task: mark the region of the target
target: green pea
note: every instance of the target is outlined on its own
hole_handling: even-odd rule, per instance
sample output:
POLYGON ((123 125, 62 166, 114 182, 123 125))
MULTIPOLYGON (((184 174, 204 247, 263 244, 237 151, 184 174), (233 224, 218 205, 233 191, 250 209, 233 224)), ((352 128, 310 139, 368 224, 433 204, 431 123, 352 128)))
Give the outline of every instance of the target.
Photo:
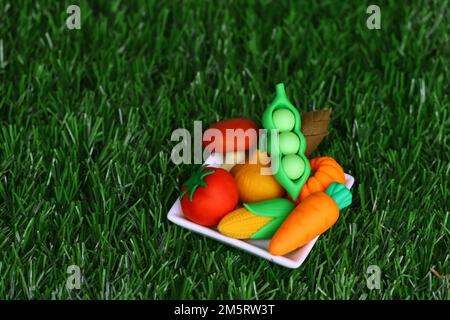
POLYGON ((284 132, 279 135, 279 142, 280 150, 283 155, 294 154, 298 152, 300 145, 300 141, 298 137, 295 133, 291 132, 284 132))
POLYGON ((305 169, 305 164, 303 160, 297 155, 295 154, 291 154, 293 155, 287 155, 282 158, 282 166, 286 174, 291 180, 295 180, 301 177, 305 169))
POLYGON ((273 112, 273 122, 276 128, 280 130, 280 132, 290 131, 294 128, 295 122, 295 117, 293 113, 289 110, 285 108, 281 108, 273 112))

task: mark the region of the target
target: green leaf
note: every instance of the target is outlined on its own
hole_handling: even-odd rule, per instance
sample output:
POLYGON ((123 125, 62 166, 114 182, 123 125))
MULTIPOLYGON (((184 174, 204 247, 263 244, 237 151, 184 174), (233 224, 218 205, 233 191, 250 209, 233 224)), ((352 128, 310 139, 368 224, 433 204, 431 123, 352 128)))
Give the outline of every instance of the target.
POLYGON ((207 164, 201 166, 198 170, 193 172, 191 176, 182 186, 183 187, 188 187, 181 193, 180 197, 180 201, 188 192, 189 194, 189 199, 192 203, 194 194, 198 187, 201 186, 206 188, 207 186, 206 181, 205 183, 204 178, 208 175, 212 174, 216 171, 212 170, 205 171, 203 170, 207 168, 207 164))
POLYGON ((255 240, 272 238, 275 233, 279 228, 284 221, 286 219, 290 212, 289 213, 273 220, 268 223, 261 228, 251 236, 251 239, 255 239, 255 240))
POLYGON ((287 199, 283 198, 274 198, 276 199, 271 199, 258 202, 250 203, 245 203, 243 204, 245 208, 254 214, 265 217, 276 218, 285 216, 291 212, 295 207, 293 203, 287 199))

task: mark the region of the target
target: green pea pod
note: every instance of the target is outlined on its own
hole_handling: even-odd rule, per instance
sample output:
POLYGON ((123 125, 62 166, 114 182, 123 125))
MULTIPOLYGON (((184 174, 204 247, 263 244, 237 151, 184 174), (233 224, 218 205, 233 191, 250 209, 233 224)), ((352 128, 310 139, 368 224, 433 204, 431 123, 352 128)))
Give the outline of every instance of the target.
POLYGON ((262 118, 263 127, 267 130, 267 136, 262 138, 260 149, 265 150, 263 144, 267 142, 267 151, 271 157, 272 172, 275 178, 287 191, 292 198, 296 200, 310 173, 310 165, 308 160, 305 155, 306 145, 306 141, 301 131, 301 117, 298 111, 289 101, 286 95, 284 84, 281 83, 276 85, 276 98, 265 111, 262 118))

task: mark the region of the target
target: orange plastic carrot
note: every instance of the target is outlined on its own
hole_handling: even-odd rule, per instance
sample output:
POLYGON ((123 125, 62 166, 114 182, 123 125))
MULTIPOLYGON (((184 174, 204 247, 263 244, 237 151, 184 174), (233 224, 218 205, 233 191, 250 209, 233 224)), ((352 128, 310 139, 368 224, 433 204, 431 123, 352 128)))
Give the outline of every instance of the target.
POLYGON ((274 235, 269 246, 269 252, 274 255, 283 255, 292 251, 306 244, 317 236, 323 233, 331 227, 337 220, 339 216, 339 211, 350 204, 352 200, 352 194, 343 184, 334 182, 329 186, 325 192, 317 192, 310 195, 301 202, 289 215, 274 235))

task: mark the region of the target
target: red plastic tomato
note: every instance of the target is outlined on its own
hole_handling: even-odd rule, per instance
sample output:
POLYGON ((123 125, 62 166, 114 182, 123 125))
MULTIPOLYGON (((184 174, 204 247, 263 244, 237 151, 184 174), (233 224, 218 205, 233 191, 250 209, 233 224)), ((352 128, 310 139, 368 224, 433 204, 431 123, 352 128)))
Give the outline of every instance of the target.
POLYGON ((258 125, 252 120, 244 118, 235 118, 231 119, 223 120, 212 125, 205 131, 202 142, 204 148, 214 142, 215 151, 224 153, 226 152, 230 152, 247 150, 252 147, 257 143, 258 133, 258 125), (239 140, 237 135, 227 135, 226 130, 229 129, 235 130, 242 129, 245 135, 239 140), (222 139, 215 142, 216 138, 213 134, 207 138, 209 129, 218 129, 222 135, 222 139))
POLYGON ((223 216, 235 209, 238 203, 238 190, 233 177, 230 173, 223 169, 202 166, 198 171, 194 172, 186 183, 182 187, 180 199, 183 212, 186 217, 196 223, 205 226, 213 226, 217 225, 223 216))

